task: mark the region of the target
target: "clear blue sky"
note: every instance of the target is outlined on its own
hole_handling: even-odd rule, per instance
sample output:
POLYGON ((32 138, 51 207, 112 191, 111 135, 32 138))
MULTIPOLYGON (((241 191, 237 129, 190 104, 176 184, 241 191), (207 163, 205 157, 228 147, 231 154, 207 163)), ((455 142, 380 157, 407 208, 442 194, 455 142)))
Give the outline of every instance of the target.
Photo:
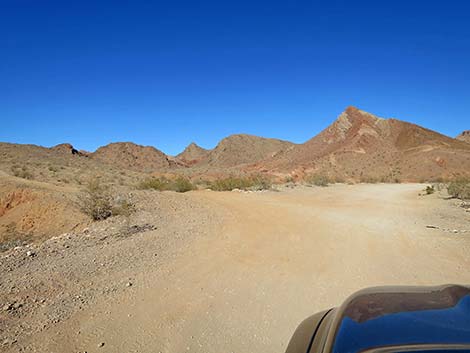
POLYGON ((310 138, 330 124, 345 107, 353 105, 381 116, 394 116, 453 136, 470 126, 470 1, 294 1, 219 0, 215 1, 94 1, 0 0, 0 141, 38 144, 48 146, 68 141, 81 149, 93 150, 112 141, 129 141, 154 146, 170 154, 177 154, 192 140, 206 148, 214 147, 218 140, 232 133, 247 133, 302 142, 310 138))

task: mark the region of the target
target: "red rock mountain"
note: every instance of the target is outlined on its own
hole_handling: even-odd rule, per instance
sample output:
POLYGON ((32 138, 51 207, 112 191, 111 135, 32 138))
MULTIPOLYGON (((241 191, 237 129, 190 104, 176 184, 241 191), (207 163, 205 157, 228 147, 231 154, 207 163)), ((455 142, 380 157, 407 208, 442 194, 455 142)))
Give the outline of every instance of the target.
POLYGON ((466 130, 464 131, 455 138, 458 140, 463 141, 469 143, 470 143, 470 130, 466 130))
POLYGON ((327 174, 344 178, 364 179, 373 178, 386 181, 395 180, 417 180, 423 178, 431 178, 446 177, 470 171, 470 146, 465 143, 413 124, 394 119, 384 119, 358 109, 354 107, 349 107, 339 116, 335 122, 319 134, 305 143, 279 154, 263 163, 263 168, 299 174, 315 172, 327 174))

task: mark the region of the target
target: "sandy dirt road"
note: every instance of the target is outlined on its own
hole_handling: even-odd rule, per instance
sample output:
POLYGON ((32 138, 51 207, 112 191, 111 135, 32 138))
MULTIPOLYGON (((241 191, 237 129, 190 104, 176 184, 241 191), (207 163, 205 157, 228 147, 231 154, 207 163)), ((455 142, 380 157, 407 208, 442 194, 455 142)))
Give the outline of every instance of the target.
POLYGON ((468 213, 450 206, 436 196, 426 197, 417 196, 423 185, 405 184, 401 185, 341 185, 325 188, 302 188, 278 192, 254 193, 222 193, 199 191, 187 195, 216 209, 223 215, 221 225, 209 235, 192 240, 175 258, 157 269, 144 263, 135 270, 136 285, 111 300, 102 300, 32 339, 47 352, 283 352, 296 325, 314 312, 337 305, 351 293, 363 287, 381 285, 429 285, 449 283, 470 283, 470 233, 456 235, 426 228, 429 223, 470 228, 468 213))

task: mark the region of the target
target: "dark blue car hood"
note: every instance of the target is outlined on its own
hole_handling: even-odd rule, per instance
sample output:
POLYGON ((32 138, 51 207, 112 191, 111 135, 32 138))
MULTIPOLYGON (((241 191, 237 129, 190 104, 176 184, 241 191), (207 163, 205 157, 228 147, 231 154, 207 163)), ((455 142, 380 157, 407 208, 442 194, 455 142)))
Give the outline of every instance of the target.
POLYGON ((470 291, 468 287, 451 285, 439 287, 382 287, 358 292, 347 300, 336 312, 326 341, 327 350, 336 353, 354 353, 368 351, 388 347, 396 347, 398 351, 406 351, 405 347, 419 346, 426 347, 470 347, 470 291))

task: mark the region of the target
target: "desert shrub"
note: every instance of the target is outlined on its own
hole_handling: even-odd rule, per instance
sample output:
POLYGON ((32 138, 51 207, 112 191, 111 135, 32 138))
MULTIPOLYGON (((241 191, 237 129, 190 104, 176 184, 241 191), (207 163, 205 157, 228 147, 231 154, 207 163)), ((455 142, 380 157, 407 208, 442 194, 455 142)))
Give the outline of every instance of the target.
POLYGON ((252 185, 251 184, 247 178, 232 177, 228 177, 226 178, 218 179, 210 183, 209 187, 211 190, 218 191, 230 191, 236 189, 241 189, 243 190, 248 188, 252 185))
POLYGON ((318 186, 327 187, 330 182, 329 178, 327 176, 319 174, 314 174, 310 175, 305 178, 305 182, 310 185, 314 185, 318 186))
POLYGON ((113 216, 119 216, 130 217, 136 210, 135 204, 128 200, 128 199, 124 198, 120 197, 122 198, 118 198, 112 207, 111 212, 113 216))
POLYGON ((112 190, 107 186, 101 183, 100 179, 94 178, 88 182, 78 198, 78 204, 82 212, 89 216, 96 221, 103 220, 112 216, 118 216, 120 215, 129 218, 136 210, 135 205, 125 196, 113 194, 112 190))
POLYGON ((200 178, 193 181, 194 189, 207 189, 210 187, 211 183, 211 181, 201 178, 200 178))
POLYGON ((450 182, 447 187, 448 192, 450 196, 464 200, 466 200, 470 199, 470 178, 459 178, 450 182))
POLYGON ((360 182, 362 183, 375 184, 379 182, 380 180, 380 179, 375 177, 369 176, 364 176, 360 178, 360 182))
POLYGON ((113 202, 111 194, 108 187, 105 186, 100 183, 99 179, 95 178, 90 180, 83 191, 79 196, 79 206, 82 211, 83 212, 94 220, 104 220, 112 215, 113 206, 113 202))
POLYGON ((337 176, 333 178, 333 183, 345 183, 346 181, 344 177, 340 176, 337 176))
POLYGON ((293 183, 295 182, 293 177, 289 175, 284 178, 284 183, 293 183))
POLYGON ((435 191, 435 190, 434 186, 427 186, 425 190, 426 194, 429 195, 433 194, 435 191))
POLYGON ((152 189, 161 191, 166 190, 167 185, 169 181, 165 178, 148 178, 148 179, 141 181, 138 186, 139 189, 152 189))
POLYGON ((141 181, 138 186, 139 189, 151 189, 161 191, 168 191, 185 192, 190 191, 195 189, 195 187, 190 180, 183 177, 178 177, 177 179, 171 180, 163 177, 157 178, 154 177, 141 181))
POLYGON ((209 186, 210 189, 216 191, 230 191, 235 189, 246 190, 269 190, 272 186, 272 182, 267 178, 262 176, 254 175, 256 176, 242 177, 233 177, 233 176, 216 180, 210 183, 209 186))
POLYGON ((28 169, 27 167, 23 165, 24 166, 13 165, 11 168, 11 170, 14 176, 26 179, 33 179, 33 175, 32 174, 28 169))
POLYGON ((193 190, 195 188, 191 181, 185 178, 181 177, 178 178, 170 182, 168 186, 169 186, 169 190, 170 190, 183 193, 186 192, 193 190))
POLYGON ((248 187, 250 188, 248 189, 259 191, 264 190, 268 190, 272 188, 272 184, 271 180, 266 177, 265 177, 258 175, 254 175, 256 176, 251 176, 249 179, 249 183, 252 185, 248 187))
POLYGON ((430 182, 439 183, 444 183, 445 181, 443 177, 436 177, 432 178, 429 180, 430 182))

